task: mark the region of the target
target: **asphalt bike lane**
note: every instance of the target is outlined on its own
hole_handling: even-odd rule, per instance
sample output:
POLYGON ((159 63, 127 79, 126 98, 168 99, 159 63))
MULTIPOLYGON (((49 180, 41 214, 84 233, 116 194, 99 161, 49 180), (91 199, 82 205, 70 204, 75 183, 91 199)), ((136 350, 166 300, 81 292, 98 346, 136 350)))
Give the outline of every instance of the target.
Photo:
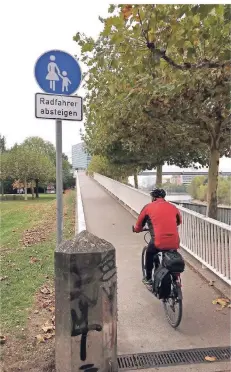
MULTIPOLYGON (((135 222, 135 218, 114 199, 99 185, 83 173, 79 173, 79 179, 86 222, 87 230, 91 233, 110 242, 115 246, 118 272, 118 354, 124 354, 204 347, 226 346, 230 344, 230 308, 219 311, 212 301, 218 297, 217 293, 193 271, 187 265, 185 271, 182 275, 183 307, 183 316, 181 324, 177 330, 172 329, 166 320, 162 303, 154 297, 152 293, 148 291, 142 283, 141 264, 141 254, 144 244, 143 233, 137 234, 132 233, 132 226, 135 222)), ((221 363, 215 363, 219 368, 211 370, 221 371, 221 363)))

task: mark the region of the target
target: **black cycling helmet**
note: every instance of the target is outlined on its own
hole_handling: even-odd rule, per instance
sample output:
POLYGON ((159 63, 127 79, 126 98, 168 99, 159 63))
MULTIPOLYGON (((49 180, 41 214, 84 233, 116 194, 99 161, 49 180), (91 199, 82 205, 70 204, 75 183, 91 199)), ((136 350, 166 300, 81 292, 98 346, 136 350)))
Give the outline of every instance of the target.
POLYGON ((166 192, 162 189, 160 189, 156 188, 152 190, 150 194, 152 196, 150 197, 157 198, 165 198, 166 194, 166 192))

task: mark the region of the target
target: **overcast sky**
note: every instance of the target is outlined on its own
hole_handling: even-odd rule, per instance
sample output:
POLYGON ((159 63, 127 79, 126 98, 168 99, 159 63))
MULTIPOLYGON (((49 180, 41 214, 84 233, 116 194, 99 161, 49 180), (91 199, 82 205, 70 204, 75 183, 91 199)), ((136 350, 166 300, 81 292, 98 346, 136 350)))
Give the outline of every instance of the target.
MULTIPOLYGON (((31 1, 25 0, 4 1, 2 5, 5 14, 2 18, 0 28, 5 52, 4 58, 1 58, 1 86, 4 86, 4 109, 1 103, 1 128, 0 133, 6 136, 8 147, 16 142, 21 143, 27 136, 38 136, 55 143, 55 121, 36 119, 34 113, 34 97, 36 93, 41 91, 34 78, 34 65, 39 56, 48 50, 55 49, 63 50, 73 55, 78 54, 77 43, 71 40, 78 30, 96 38, 103 26, 98 19, 98 15, 107 16, 108 3, 93 2, 76 0, 47 0, 31 1)), ((80 141, 79 130, 81 126, 80 122, 63 121, 63 151, 71 156, 71 146, 80 141)), ((84 92, 80 88, 77 93, 82 96, 84 92)))
MULTIPOLYGON (((41 92, 34 78, 34 64, 39 56, 50 49, 60 49, 72 54, 78 54, 77 44, 71 39, 78 31, 83 32, 90 36, 97 37, 102 28, 102 24, 98 19, 99 15, 103 17, 107 15, 108 3, 101 1, 93 2, 78 0, 46 0, 35 1, 23 0, 3 1, 1 5, 1 16, 0 29, 2 38, 4 54, 1 58, 1 86, 2 90, 1 109, 1 126, 0 133, 6 136, 7 145, 11 146, 16 142, 21 143, 27 136, 39 136, 55 144, 55 121, 36 119, 34 113, 34 97, 36 92, 41 92)), ((72 145, 80 141, 79 130, 81 126, 80 122, 63 121, 63 150, 70 158, 72 145)), ((223 159, 220 168, 231 169, 231 159, 223 159)), ((77 93, 84 96, 84 91, 80 88, 77 93)))

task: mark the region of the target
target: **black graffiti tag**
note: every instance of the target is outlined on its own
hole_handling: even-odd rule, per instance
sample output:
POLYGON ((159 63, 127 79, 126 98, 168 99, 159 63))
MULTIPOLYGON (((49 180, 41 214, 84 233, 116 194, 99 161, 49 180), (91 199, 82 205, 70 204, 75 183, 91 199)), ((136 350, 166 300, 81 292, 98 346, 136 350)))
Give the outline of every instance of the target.
POLYGON ((109 307, 111 315, 113 315, 113 303, 116 290, 117 286, 117 283, 115 282, 113 282, 112 285, 103 287, 103 290, 107 296, 107 297, 109 301, 109 305, 110 303, 109 307))
POLYGON ((100 279, 102 282, 106 282, 110 280, 116 275, 116 271, 115 258, 114 252, 108 252, 104 258, 103 259, 99 266, 102 275, 100 279))
MULTIPOLYGON (((115 256, 113 252, 108 252, 102 260, 101 262, 90 262, 86 267, 79 270, 75 264, 72 266, 71 270, 73 281, 73 286, 70 292, 70 301, 77 301, 75 308, 71 308, 71 314, 72 324, 71 335, 72 337, 81 336, 80 349, 80 360, 85 361, 87 358, 87 337, 89 332, 93 331, 102 332, 102 324, 89 324, 88 319, 88 315, 89 309, 93 309, 97 305, 100 287, 98 281, 103 282, 103 290, 107 295, 110 305, 110 312, 113 313, 113 301, 117 286, 116 281, 112 283, 110 281, 116 274, 115 256), (89 270, 88 267, 97 267, 97 269, 89 270)), ((97 371, 98 369, 92 365, 83 365, 80 369, 92 371, 97 371)))
POLYGON ((98 324, 93 324, 89 325, 88 322, 88 304, 89 303, 80 301, 79 304, 79 308, 81 313, 80 317, 79 317, 74 309, 71 310, 72 326, 72 330, 71 335, 73 337, 81 335, 80 356, 81 361, 85 361, 87 357, 87 351, 86 353, 87 347, 87 336, 89 331, 98 331, 98 332, 102 331, 102 326, 98 324))
POLYGON ((79 310, 80 314, 78 317, 76 310, 72 308, 71 311, 72 327, 71 336, 73 337, 81 335, 80 350, 80 360, 85 361, 87 357, 87 338, 88 332, 93 331, 102 331, 102 326, 99 324, 88 324, 88 314, 89 308, 92 308, 96 306, 98 299, 98 287, 95 283, 94 278, 94 271, 81 274, 76 266, 71 267, 71 271, 75 276, 74 284, 73 287, 74 287, 70 293, 70 301, 77 300, 77 306, 79 310), (84 290, 84 287, 92 284, 93 286, 92 296, 87 296, 84 290))

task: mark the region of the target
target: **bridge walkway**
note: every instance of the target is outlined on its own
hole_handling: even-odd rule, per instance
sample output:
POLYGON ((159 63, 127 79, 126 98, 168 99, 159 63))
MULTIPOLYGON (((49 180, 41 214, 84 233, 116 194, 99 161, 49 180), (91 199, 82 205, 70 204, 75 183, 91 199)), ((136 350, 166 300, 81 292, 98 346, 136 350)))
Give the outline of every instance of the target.
MULTIPOLYGON (((126 210, 99 185, 83 173, 79 173, 79 178, 87 229, 92 233, 112 243, 116 247, 118 274, 118 353, 123 354, 193 348, 221 346, 226 346, 230 344, 230 309, 226 308, 220 311, 211 303, 217 296, 215 290, 206 283, 193 271, 188 266, 182 276, 183 288, 183 318, 179 329, 175 330, 169 326, 164 316, 162 305, 144 286, 141 281, 140 255, 144 242, 142 234, 133 234, 130 227, 135 223, 134 217, 126 210)), ((214 363, 212 367, 205 365, 187 367, 183 366, 183 371, 231 371, 227 363, 214 363)), ((174 369, 167 367, 168 371, 175 371, 174 369)), ((176 371, 180 371, 182 367, 177 367, 176 371)), ((164 372, 165 368, 159 369, 164 372)))

